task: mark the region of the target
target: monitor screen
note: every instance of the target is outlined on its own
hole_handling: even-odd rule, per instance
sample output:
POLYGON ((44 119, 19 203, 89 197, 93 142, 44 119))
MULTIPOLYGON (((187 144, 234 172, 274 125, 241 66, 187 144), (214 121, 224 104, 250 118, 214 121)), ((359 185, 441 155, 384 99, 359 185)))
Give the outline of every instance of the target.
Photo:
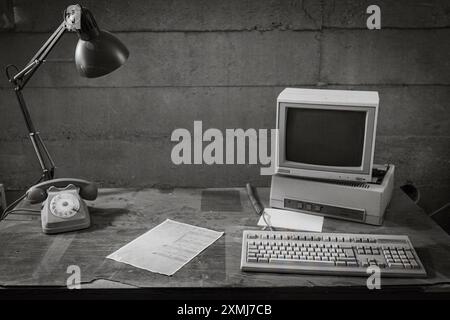
POLYGON ((309 108, 287 108, 286 113, 285 157, 287 161, 312 165, 345 167, 362 167, 365 136, 366 122, 366 111, 333 110, 309 108))

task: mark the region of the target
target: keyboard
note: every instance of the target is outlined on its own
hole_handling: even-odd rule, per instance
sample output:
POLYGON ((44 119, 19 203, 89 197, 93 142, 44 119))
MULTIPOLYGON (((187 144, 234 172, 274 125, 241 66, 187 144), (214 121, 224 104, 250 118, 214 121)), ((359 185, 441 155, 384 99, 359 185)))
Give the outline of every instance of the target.
POLYGON ((246 271, 314 274, 327 275, 347 275, 368 277, 367 268, 371 266, 379 266, 381 276, 402 277, 426 277, 426 272, 419 258, 408 237, 403 235, 383 235, 361 234, 330 233, 297 232, 283 231, 243 231, 241 262, 241 270, 246 271))

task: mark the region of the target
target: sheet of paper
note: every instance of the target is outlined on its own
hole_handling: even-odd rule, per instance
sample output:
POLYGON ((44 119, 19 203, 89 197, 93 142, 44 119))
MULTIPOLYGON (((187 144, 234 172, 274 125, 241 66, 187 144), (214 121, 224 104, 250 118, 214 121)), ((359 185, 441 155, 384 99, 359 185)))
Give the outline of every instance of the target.
MULTIPOLYGON (((272 208, 265 208, 264 212, 266 220, 272 227, 277 228, 282 228, 305 231, 321 232, 322 230, 324 218, 321 216, 312 215, 288 210, 284 210, 272 208)), ((261 217, 258 222, 258 226, 267 226, 262 216, 261 217)))
POLYGON ((172 275, 192 259, 222 236, 224 232, 219 232, 167 219, 162 223, 152 229, 111 254, 106 258, 132 265, 136 267, 159 273, 166 275, 172 275))

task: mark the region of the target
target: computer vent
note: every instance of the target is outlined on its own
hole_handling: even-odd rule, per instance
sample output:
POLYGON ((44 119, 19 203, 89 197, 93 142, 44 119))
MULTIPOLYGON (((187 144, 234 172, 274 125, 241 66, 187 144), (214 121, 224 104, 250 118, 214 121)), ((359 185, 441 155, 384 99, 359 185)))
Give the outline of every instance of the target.
POLYGON ((360 188, 369 189, 370 187, 371 186, 367 183, 361 182, 341 181, 334 181, 332 182, 339 185, 343 185, 351 187, 360 188))
POLYGON ((312 179, 304 178, 302 179, 307 180, 321 182, 326 182, 332 184, 342 185, 357 188, 369 189, 371 188, 371 184, 370 183, 362 182, 348 181, 330 180, 326 180, 312 179))

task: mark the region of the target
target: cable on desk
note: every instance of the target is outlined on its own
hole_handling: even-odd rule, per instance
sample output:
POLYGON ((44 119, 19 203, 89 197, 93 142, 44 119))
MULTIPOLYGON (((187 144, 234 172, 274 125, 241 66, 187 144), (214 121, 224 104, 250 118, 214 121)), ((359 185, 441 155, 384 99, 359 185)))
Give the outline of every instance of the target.
MULTIPOLYGON (((26 197, 26 193, 25 193, 22 195, 17 199, 9 205, 6 207, 4 211, 0 213, 0 221, 4 220, 11 212, 22 211, 29 211, 33 210, 34 213, 34 209, 14 209, 15 206, 26 197)), ((34 185, 40 182, 44 179, 44 176, 41 176, 37 182, 32 185, 34 185)))
POLYGON ((267 220, 265 215, 266 215, 264 207, 263 207, 258 198, 256 193, 250 183, 246 183, 246 188, 247 194, 252 205, 255 211, 258 215, 262 217, 266 225, 269 229, 270 231, 274 231, 272 227, 267 220))
POLYGON ((8 214, 16 212, 36 212, 38 213, 42 211, 38 209, 21 208, 17 208, 19 209, 11 209, 8 213, 8 214))

